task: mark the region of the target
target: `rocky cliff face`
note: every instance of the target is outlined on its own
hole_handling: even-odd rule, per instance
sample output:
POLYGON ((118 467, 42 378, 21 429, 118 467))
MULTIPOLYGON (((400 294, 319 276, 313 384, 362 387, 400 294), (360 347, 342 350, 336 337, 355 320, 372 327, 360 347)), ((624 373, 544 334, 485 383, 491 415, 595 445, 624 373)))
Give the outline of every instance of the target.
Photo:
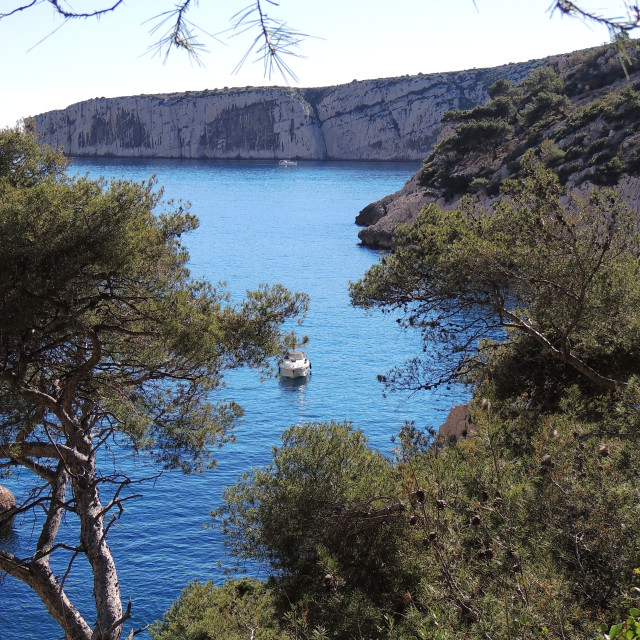
POLYGON ((640 42, 629 43, 624 65, 616 48, 606 46, 548 59, 548 66, 535 72, 518 87, 513 87, 484 106, 460 113, 444 128, 435 150, 424 160, 422 169, 413 176, 401 190, 365 207, 356 218, 356 223, 366 227, 357 234, 363 244, 378 248, 392 248, 396 225, 413 222, 426 204, 434 203, 443 209, 455 209, 464 195, 471 194, 483 205, 490 206, 499 198, 499 186, 505 178, 518 178, 523 157, 529 152, 556 172, 565 188, 573 194, 584 198, 594 186, 611 186, 640 216, 640 42), (485 134, 487 123, 502 124, 494 130, 505 133, 489 140, 485 134))
POLYGON ((41 114, 34 118, 36 128, 48 145, 63 147, 68 156, 91 156, 246 159, 287 158, 319 160, 422 160, 432 149, 441 131, 441 117, 446 110, 472 107, 487 100, 487 88, 501 77, 517 83, 544 61, 537 60, 488 69, 353 82, 346 85, 313 89, 281 88, 250 88, 113 98, 97 98, 72 105, 65 109, 41 114))

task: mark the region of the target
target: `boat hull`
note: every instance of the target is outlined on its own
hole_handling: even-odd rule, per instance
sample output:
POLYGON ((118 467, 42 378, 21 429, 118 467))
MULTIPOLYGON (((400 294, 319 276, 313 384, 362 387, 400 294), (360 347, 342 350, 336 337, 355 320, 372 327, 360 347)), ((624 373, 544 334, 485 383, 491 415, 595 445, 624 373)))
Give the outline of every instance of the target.
POLYGON ((309 364, 301 366, 295 367, 291 367, 284 365, 279 366, 280 375, 284 377, 291 378, 295 378, 308 377, 310 370, 309 364))
POLYGON ((292 378, 300 378, 308 376, 310 374, 311 364, 305 353, 298 348, 293 349, 288 349, 284 356, 278 363, 279 370, 281 377, 292 378))

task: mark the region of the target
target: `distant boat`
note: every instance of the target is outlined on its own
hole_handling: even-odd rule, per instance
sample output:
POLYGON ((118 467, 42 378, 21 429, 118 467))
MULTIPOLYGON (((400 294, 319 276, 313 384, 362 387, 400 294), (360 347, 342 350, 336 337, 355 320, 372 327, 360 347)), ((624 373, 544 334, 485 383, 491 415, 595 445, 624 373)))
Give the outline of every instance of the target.
POLYGON ((278 364, 280 375, 287 378, 294 378, 307 377, 311 371, 311 364, 307 357, 306 353, 299 347, 294 349, 288 349, 278 364))
POLYGON ((297 166, 297 161, 285 159, 283 159, 279 161, 279 165, 288 167, 289 166, 297 166))

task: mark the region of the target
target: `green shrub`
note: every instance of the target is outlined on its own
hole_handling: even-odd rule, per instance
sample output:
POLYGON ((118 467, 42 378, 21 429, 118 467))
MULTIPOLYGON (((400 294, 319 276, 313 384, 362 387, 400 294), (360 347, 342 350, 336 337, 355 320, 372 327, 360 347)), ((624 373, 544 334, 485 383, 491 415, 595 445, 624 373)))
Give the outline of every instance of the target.
POLYGON ((587 149, 583 146, 575 143, 568 147, 565 153, 565 161, 571 161, 577 159, 584 159, 588 157, 587 149))
POLYGON ((254 580, 231 580, 223 586, 217 588, 210 582, 202 583, 195 581, 189 584, 175 603, 151 629, 151 635, 154 640, 217 640, 222 637, 228 640, 246 640, 249 636, 255 640, 287 640, 288 636, 283 633, 279 626, 271 591, 265 584, 254 580))
MULTIPOLYGON (((526 387, 533 378, 524 372, 513 381, 508 378, 522 358, 524 346, 515 344, 496 350, 484 381, 478 385, 472 409, 474 429, 470 439, 433 446, 429 436, 407 423, 399 435, 396 463, 371 450, 362 434, 348 425, 329 424, 305 425, 287 430, 271 465, 246 475, 240 483, 229 490, 219 515, 235 554, 269 562, 274 570, 267 584, 245 580, 228 582, 223 588, 193 582, 153 630, 154 640, 241 640, 253 632, 255 640, 415 640, 571 638, 577 640, 595 639, 606 620, 619 619, 634 606, 640 563, 639 505, 640 465, 636 445, 640 430, 640 384, 634 380, 620 396, 594 395, 575 386, 557 390, 553 407, 537 408, 526 387)), ((611 627, 610 638, 621 640, 637 629, 637 614, 633 620, 611 627)), ((524 362, 530 372, 541 365, 534 361, 524 362)))
POLYGON ((522 81, 521 86, 525 91, 527 96, 533 98, 543 93, 565 94, 565 85, 564 81, 558 73, 551 66, 544 66, 536 69, 526 78, 522 81))
POLYGON ((455 134, 443 141, 439 146, 444 151, 451 150, 461 153, 480 149, 495 150, 499 145, 512 138, 514 134, 514 127, 505 121, 500 119, 485 118, 477 121, 473 120, 463 121, 457 126, 455 134))
POLYGON ((290 428, 282 435, 282 446, 274 451, 273 464, 245 475, 239 483, 225 492, 223 507, 215 514, 232 554, 239 558, 251 558, 267 563, 277 580, 282 612, 290 603, 304 599, 306 619, 312 627, 330 627, 338 637, 352 637, 356 632, 373 637, 385 614, 401 612, 411 604, 402 599, 420 580, 422 570, 402 543, 407 523, 401 488, 394 482, 395 472, 391 461, 370 449, 364 434, 350 425, 333 423, 307 424, 290 428))
POLYGON ((627 86, 619 93, 619 100, 623 107, 623 113, 628 114, 633 113, 635 110, 640 109, 640 95, 632 86, 627 86))
POLYGON ((452 122, 479 121, 487 119, 500 119, 509 120, 515 114, 516 108, 512 98, 507 96, 501 96, 489 101, 486 105, 480 105, 468 110, 458 110, 446 111, 443 115, 442 122, 452 122))
POLYGON ((567 96, 549 91, 542 91, 536 95, 531 103, 522 111, 521 116, 523 124, 528 127, 541 126, 547 126, 554 120, 567 115, 571 107, 571 102, 567 96))
POLYGON ((486 178, 482 177, 474 177, 469 184, 468 191, 471 193, 476 193, 482 190, 487 190, 490 185, 490 180, 486 178))
POLYGON ((544 140, 539 149, 539 156, 541 161, 548 167, 552 167, 562 162, 565 158, 566 152, 558 147, 553 140, 549 139, 544 140))
POLYGON ((522 90, 514 85, 506 79, 502 78, 498 80, 488 88, 488 93, 491 99, 496 99, 501 97, 505 97, 517 100, 522 97, 522 90))
POLYGON ((619 156, 615 156, 601 166, 599 166, 596 175, 596 179, 599 184, 610 185, 616 184, 620 176, 625 171, 625 167, 619 156))

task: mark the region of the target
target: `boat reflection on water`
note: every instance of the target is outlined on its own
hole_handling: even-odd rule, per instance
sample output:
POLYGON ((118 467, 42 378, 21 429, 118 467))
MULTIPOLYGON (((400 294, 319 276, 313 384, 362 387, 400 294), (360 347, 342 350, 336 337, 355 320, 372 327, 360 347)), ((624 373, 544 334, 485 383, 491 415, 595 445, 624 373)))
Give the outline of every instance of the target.
POLYGON ((308 408, 308 396, 310 376, 290 378, 281 375, 279 384, 281 396, 290 407, 293 412, 292 419, 290 424, 301 424, 309 421, 308 408))
POLYGON ((306 376, 304 377, 291 378, 282 376, 280 376, 280 384, 282 388, 291 389, 292 393, 298 390, 304 390, 304 389, 308 383, 310 378, 306 376))

